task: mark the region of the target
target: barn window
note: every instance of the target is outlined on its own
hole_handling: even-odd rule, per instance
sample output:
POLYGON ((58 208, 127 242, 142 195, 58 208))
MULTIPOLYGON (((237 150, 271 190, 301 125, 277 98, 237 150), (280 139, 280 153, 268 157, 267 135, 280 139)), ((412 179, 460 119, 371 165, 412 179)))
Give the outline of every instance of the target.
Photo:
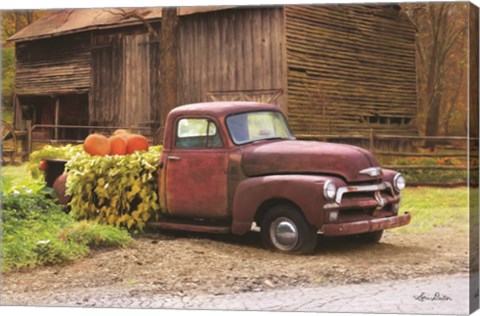
POLYGON ((307 73, 307 70, 303 68, 293 67, 291 67, 287 68, 291 71, 296 72, 303 73, 307 73))
POLYGON ((405 117, 377 116, 362 116, 359 120, 363 123, 375 124, 386 125, 408 125, 412 122, 412 118, 410 117, 405 117))

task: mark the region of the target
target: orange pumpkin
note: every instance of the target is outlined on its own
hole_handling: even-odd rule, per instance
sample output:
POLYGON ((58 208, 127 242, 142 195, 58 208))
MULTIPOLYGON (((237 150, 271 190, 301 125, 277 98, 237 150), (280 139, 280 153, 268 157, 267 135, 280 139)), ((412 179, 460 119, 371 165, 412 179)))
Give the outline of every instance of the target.
POLYGON ((110 152, 110 144, 108 138, 103 135, 99 134, 92 134, 88 136, 87 137, 84 142, 84 150, 91 155, 95 155, 104 156, 109 154, 110 152))
POLYGON ((136 151, 144 151, 148 150, 149 146, 149 144, 148 140, 145 136, 138 134, 129 134, 128 138, 127 139, 127 154, 130 154, 136 151))
POLYGON ((123 135, 114 135, 109 138, 110 148, 110 155, 124 155, 126 154, 127 146, 127 142, 123 135))
POLYGON ((131 134, 128 130, 122 129, 118 129, 114 131, 113 135, 117 136, 121 136, 125 139, 127 139, 130 134, 131 134))

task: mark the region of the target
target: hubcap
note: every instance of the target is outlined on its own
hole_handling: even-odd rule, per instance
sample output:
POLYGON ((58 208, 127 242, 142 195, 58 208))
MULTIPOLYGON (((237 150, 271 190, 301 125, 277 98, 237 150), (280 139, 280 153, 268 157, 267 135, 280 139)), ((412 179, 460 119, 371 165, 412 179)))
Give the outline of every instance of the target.
POLYGON ((288 218, 284 217, 281 217, 272 222, 270 226, 270 236, 273 243, 277 248, 284 251, 288 251, 292 249, 296 246, 298 239, 298 233, 297 228, 294 222, 288 218))

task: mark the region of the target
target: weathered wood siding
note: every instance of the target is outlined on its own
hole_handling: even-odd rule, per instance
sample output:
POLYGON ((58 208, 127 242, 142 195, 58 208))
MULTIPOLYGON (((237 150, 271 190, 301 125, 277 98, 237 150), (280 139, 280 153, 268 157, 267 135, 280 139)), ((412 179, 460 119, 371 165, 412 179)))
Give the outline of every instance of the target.
POLYGON ((90 82, 90 33, 79 34, 35 41, 20 42, 16 44, 16 70, 15 89, 17 95, 46 95, 84 92, 89 90, 90 82))
POLYGON ((400 12, 392 6, 384 5, 312 5, 308 6, 286 6, 286 23, 288 78, 288 105, 290 121, 296 133, 316 134, 323 133, 358 133, 367 134, 371 127, 377 132, 400 134, 416 134, 416 129, 413 123, 417 108, 415 56, 415 30, 410 21, 400 12))
POLYGON ((158 100, 154 92, 158 84, 158 78, 156 70, 156 61, 158 57, 158 43, 153 42, 147 33, 121 32, 98 34, 94 35, 92 43, 92 78, 89 108, 89 115, 91 123, 96 125, 149 127, 155 121, 158 110, 158 100))
POLYGON ((218 100, 260 100, 267 101, 272 100, 286 109, 286 100, 284 79, 286 75, 284 69, 284 28, 283 9, 278 6, 268 8, 242 8, 181 17, 179 43, 180 49, 179 98, 180 104, 218 100))
POLYGON ((150 54, 150 39, 148 34, 137 34, 133 35, 125 36, 124 41, 124 54, 125 58, 124 77, 125 79, 123 88, 124 102, 124 118, 123 122, 127 125, 147 126, 152 120, 150 102, 151 89, 157 89, 151 82, 151 72, 155 71, 151 65, 152 61, 150 54))
POLYGON ((114 34, 110 35, 95 35, 92 40, 92 66, 91 87, 89 103, 89 119, 91 124, 96 125, 115 125, 123 120, 124 106, 122 90, 123 84, 123 37, 114 34))

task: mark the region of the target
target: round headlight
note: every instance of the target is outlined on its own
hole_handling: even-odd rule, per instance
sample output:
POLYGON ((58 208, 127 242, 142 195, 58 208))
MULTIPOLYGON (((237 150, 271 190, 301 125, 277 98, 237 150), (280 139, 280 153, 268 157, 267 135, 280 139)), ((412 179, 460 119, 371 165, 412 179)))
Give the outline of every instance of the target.
POLYGON ((399 191, 403 190, 406 186, 406 182, 404 177, 399 173, 394 177, 393 182, 394 188, 398 191, 399 191))
POLYGON ((331 181, 329 180, 325 182, 324 187, 323 193, 325 198, 329 199, 327 200, 332 200, 335 198, 337 189, 336 188, 335 184, 331 181))

